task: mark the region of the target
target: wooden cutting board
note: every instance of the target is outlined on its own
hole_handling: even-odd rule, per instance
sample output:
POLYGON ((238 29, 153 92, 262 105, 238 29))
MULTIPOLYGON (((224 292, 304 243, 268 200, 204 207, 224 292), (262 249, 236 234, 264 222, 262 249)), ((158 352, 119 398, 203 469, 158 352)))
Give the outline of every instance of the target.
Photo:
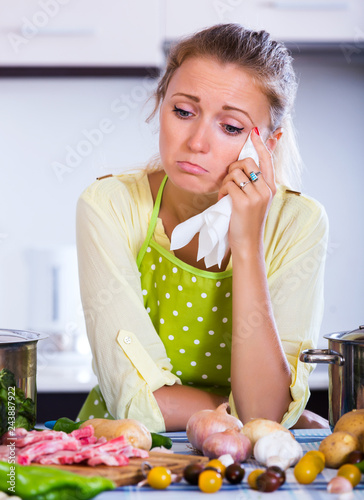
MULTIPOLYGON (((191 463, 206 463, 209 459, 203 456, 164 453, 151 451, 148 458, 130 458, 129 464, 125 466, 111 466, 101 465, 93 467, 85 465, 61 465, 45 466, 65 470, 86 476, 102 476, 111 480, 118 486, 123 486, 135 484, 144 479, 141 469, 142 462, 147 462, 152 466, 164 466, 174 473, 182 473, 184 468, 191 463)), ((41 467, 43 465, 37 464, 41 467)))

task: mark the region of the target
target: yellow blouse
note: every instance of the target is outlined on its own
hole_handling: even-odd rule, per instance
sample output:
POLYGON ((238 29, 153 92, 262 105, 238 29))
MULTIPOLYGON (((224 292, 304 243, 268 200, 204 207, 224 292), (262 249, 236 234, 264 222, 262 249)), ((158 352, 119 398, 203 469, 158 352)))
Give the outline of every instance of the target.
MULTIPOLYGON (((92 365, 109 412, 115 418, 133 418, 142 422, 152 431, 165 432, 165 423, 153 392, 164 385, 181 383, 178 377, 174 375, 164 347, 144 307, 139 273, 136 262, 138 252, 145 238, 153 207, 153 201, 146 170, 97 180, 86 189, 79 199, 77 209, 77 243, 81 294, 88 336, 93 356, 92 365)), ((291 192, 280 185, 267 216, 264 238, 266 270, 271 299, 278 331, 292 374, 290 390, 293 400, 281 423, 289 429, 295 424, 305 407, 309 397, 308 378, 314 366, 300 362, 298 358, 301 350, 316 347, 323 311, 323 281, 328 232, 328 222, 324 208, 312 198, 291 192)), ((164 231, 162 221, 158 219, 155 231, 155 240, 170 252, 170 242, 164 231)), ((237 415, 231 394, 229 399, 233 414, 237 415)))

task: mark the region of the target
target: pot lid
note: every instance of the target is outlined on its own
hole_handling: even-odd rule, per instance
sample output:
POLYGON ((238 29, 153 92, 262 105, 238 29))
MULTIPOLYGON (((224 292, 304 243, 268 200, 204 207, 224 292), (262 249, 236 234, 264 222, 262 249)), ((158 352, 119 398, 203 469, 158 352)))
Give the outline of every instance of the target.
POLYGON ((338 340, 338 341, 353 342, 363 343, 364 345, 364 325, 360 325, 359 328, 351 331, 347 331, 334 333, 330 334, 324 336, 324 338, 338 340))
POLYGON ((36 341, 44 339, 48 337, 46 334, 42 333, 32 332, 34 331, 14 330, 0 329, 0 345, 3 344, 14 343, 29 342, 36 341))

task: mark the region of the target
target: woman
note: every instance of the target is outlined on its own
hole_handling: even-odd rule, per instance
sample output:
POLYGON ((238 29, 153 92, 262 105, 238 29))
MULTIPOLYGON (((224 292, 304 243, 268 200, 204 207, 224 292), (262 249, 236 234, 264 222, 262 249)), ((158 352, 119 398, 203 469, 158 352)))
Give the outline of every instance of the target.
POLYGON ((88 335, 93 355, 93 367, 100 384, 90 394, 79 417, 134 418, 145 423, 151 431, 182 430, 193 412, 229 401, 233 414, 245 422, 254 417, 264 417, 281 422, 287 427, 326 427, 328 422, 304 409, 310 394, 307 382, 311 367, 298 361, 300 351, 316 346, 322 314, 323 269, 327 237, 327 220, 324 210, 317 202, 286 187, 298 158, 289 119, 296 91, 296 82, 288 51, 266 33, 247 30, 236 24, 214 26, 183 40, 173 48, 157 90, 155 113, 159 108, 160 128, 160 158, 156 166, 151 162, 143 172, 99 179, 84 192, 78 203, 77 237, 81 291, 88 335), (228 233, 229 247, 220 266, 206 268, 203 261, 197 261, 198 234, 189 244, 173 253, 170 249, 171 234, 177 225, 211 206, 228 194, 232 197, 232 211, 228 233), (238 161, 239 154, 249 135, 259 157, 259 166, 250 158, 238 161))

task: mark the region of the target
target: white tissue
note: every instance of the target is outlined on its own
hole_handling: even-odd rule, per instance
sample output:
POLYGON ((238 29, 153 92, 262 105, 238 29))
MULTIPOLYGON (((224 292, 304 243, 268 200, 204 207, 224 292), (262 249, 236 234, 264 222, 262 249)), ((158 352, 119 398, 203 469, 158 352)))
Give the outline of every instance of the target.
MULTIPOLYGON (((171 250, 175 250, 183 247, 190 242, 197 232, 200 232, 197 261, 204 258, 207 269, 217 264, 221 268, 221 263, 228 247, 228 231, 232 208, 232 201, 230 195, 227 195, 203 212, 191 218, 176 226, 171 235, 171 250)), ((251 133, 242 149, 238 159, 240 160, 251 157, 259 167, 259 158, 251 140, 251 133)))

